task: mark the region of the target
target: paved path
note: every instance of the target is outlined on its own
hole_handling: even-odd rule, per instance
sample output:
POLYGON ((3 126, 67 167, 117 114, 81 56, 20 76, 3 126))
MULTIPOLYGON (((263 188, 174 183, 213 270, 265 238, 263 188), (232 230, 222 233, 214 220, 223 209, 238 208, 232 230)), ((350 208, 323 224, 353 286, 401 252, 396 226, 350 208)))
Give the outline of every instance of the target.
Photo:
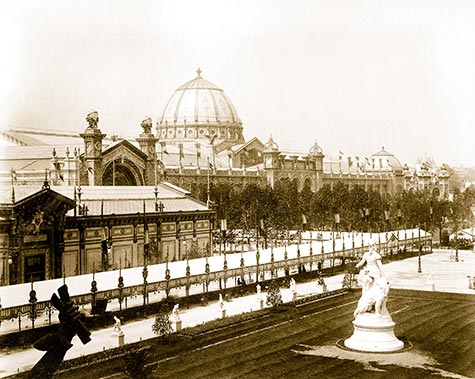
MULTIPOLYGON (((421 256, 422 273, 418 273, 418 258, 414 257, 389 263, 384 266, 390 278, 392 287, 397 288, 424 290, 432 290, 432 284, 426 284, 430 279, 436 291, 440 291, 475 294, 475 290, 469 289, 467 276, 475 276, 475 253, 470 251, 459 251, 459 262, 454 262, 454 253, 450 250, 434 250, 433 254, 421 256)), ((0 377, 4 377, 19 371, 27 370, 33 366, 44 353, 31 349, 12 351, 7 354, 0 356, 0 377)), ((76 336, 73 341, 74 346, 67 352, 66 359, 71 359, 83 355, 89 354, 118 346, 118 338, 112 336, 112 328, 92 332, 92 341, 84 347, 76 336)), ((221 314, 217 303, 213 302, 205 306, 198 306, 181 310, 180 315, 183 327, 189 327, 219 318, 221 314)), ((151 328, 154 318, 126 323, 122 326, 125 336, 125 343, 136 342, 143 338, 154 338, 151 328)), ((260 309, 256 294, 233 299, 225 304, 226 312, 228 316, 260 309)), ((298 297, 321 293, 322 289, 314 282, 296 283, 298 297)), ((329 290, 341 289, 342 274, 324 278, 329 290)), ((291 301, 292 295, 290 289, 282 289, 283 302, 291 301)), ((261 298, 265 299, 264 291, 261 298)))

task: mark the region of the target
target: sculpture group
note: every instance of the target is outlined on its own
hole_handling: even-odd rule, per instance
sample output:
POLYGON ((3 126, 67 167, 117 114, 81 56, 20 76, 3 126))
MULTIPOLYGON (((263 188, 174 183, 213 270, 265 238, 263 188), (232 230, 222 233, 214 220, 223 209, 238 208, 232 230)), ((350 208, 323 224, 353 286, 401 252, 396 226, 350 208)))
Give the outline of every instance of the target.
POLYGON ((356 266, 356 269, 361 269, 358 275, 358 280, 362 288, 362 293, 354 313, 354 332, 352 336, 344 341, 344 345, 348 348, 365 352, 392 352, 400 350, 404 347, 404 343, 395 337, 394 330, 395 325, 386 307, 390 285, 388 277, 383 267, 381 257, 377 250, 374 242, 370 242, 369 251, 365 253, 360 261, 356 266))
POLYGON ((356 309, 353 316, 356 317, 360 314, 368 312, 374 312, 375 315, 387 315, 388 313, 386 306, 387 299, 389 291, 389 281, 383 267, 380 254, 376 250, 375 244, 370 244, 369 251, 364 254, 361 260, 356 266, 357 269, 364 266, 358 274, 358 280, 362 288, 362 295, 359 301, 356 309))

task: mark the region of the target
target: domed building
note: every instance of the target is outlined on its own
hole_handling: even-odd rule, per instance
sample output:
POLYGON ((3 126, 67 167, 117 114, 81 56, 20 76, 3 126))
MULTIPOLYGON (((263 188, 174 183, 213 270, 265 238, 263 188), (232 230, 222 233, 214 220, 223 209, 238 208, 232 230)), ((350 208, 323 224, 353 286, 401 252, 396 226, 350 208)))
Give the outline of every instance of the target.
POLYGON ((224 142, 230 145, 244 143, 242 123, 231 101, 221 88, 201 77, 202 70, 198 69, 196 78, 187 82, 178 88, 170 98, 163 111, 158 122, 157 135, 162 141, 194 139, 203 140, 214 139, 216 144, 224 142))
MULTIPOLYGON (((86 119, 88 125, 82 134, 46 131, 0 130, 1 137, 15 146, 4 149, 0 167, 4 172, 0 177, 7 185, 15 178, 22 178, 22 183, 43 183, 45 172, 52 185, 91 185, 134 186, 155 185, 162 181, 167 181, 188 191, 194 196, 202 200, 206 199, 208 183, 231 182, 239 187, 251 182, 273 186, 276 181, 285 178, 295 181, 299 190, 306 187, 315 192, 326 183, 332 185, 338 181, 344 182, 350 188, 357 185, 382 192, 393 192, 418 182, 411 177, 414 173, 404 169, 396 157, 384 149, 366 158, 339 155, 335 158, 329 155, 316 143, 304 152, 282 151, 272 137, 265 144, 255 137, 245 140, 242 122, 232 102, 223 89, 203 77, 199 68, 195 77, 177 88, 171 95, 156 123, 156 134, 153 130, 153 119, 146 117, 141 124, 142 132, 134 139, 122 139, 116 136, 109 138, 101 132, 98 112, 91 112, 86 119)), ((441 180, 431 179, 432 183, 440 186, 440 194, 446 196, 448 192, 447 179, 443 174, 441 180)))
POLYGON ((340 155, 335 158, 326 153, 316 142, 304 152, 283 151, 272 137, 264 144, 256 137, 244 140, 243 125, 233 104, 222 89, 204 78, 199 68, 196 77, 177 88, 166 103, 153 131, 153 120, 147 116, 137 127, 137 137, 128 139, 113 136, 109 137, 100 131, 99 112, 93 110, 87 115, 85 128, 82 133, 33 129, 0 129, 1 154, 0 159, 0 241, 4 247, 0 252, 0 285, 25 282, 32 277, 38 279, 90 273, 100 267, 104 270, 114 267, 137 267, 145 262, 146 229, 151 239, 147 249, 151 263, 163 262, 166 258, 182 260, 187 238, 198 256, 202 256, 209 248, 215 213, 208 205, 208 189, 212 184, 231 183, 235 187, 243 187, 250 183, 273 186, 281 179, 291 179, 299 190, 306 188, 315 192, 328 183, 331 187, 340 181, 350 189, 357 185, 369 190, 392 193, 401 189, 430 188, 442 196, 448 196, 448 171, 423 164, 413 171, 384 149, 366 158, 340 155))

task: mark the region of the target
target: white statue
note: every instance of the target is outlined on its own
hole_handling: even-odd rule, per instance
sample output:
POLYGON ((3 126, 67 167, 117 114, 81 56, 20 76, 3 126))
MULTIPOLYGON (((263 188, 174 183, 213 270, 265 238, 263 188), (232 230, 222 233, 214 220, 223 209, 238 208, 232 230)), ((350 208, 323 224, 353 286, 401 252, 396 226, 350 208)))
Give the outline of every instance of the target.
POLYGON ((179 305, 178 303, 174 305, 172 312, 173 317, 175 322, 181 321, 180 320, 179 309, 179 305))
POLYGON ((261 288, 260 284, 257 284, 256 289, 257 297, 260 302, 261 299, 261 288))
POLYGON ((219 297, 218 304, 221 310, 224 309, 224 303, 223 299, 222 294, 219 294, 219 297))
POLYGON ((362 286, 362 294, 354 313, 354 317, 363 313, 369 313, 374 308, 374 313, 377 315, 384 315, 388 314, 386 305, 389 289, 389 281, 382 265, 380 254, 376 250, 374 243, 370 243, 369 251, 364 254, 361 260, 356 266, 357 269, 364 265, 358 276, 358 280, 362 286))
POLYGON ((295 293, 296 291, 296 282, 293 277, 292 279, 291 277, 290 282, 290 286, 289 286, 292 293, 295 293))
POLYGON ((114 316, 114 319, 115 323, 113 329, 114 334, 120 335, 122 332, 121 325, 121 321, 118 317, 114 316))

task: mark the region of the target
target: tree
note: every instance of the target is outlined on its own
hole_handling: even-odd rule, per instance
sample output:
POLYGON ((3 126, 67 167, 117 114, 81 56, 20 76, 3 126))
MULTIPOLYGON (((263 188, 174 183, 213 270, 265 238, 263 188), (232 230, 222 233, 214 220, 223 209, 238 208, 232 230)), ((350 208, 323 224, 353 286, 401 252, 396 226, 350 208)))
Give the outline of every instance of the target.
POLYGON ((272 280, 269 287, 266 299, 266 304, 269 306, 273 306, 274 308, 282 304, 283 304, 283 302, 281 293, 280 288, 278 284, 275 280, 272 280))
POLYGON ((331 224, 331 204, 332 192, 330 184, 324 184, 313 196, 311 202, 311 206, 312 212, 311 216, 314 222, 318 229, 324 229, 326 225, 331 224))
POLYGON ((348 220, 351 230, 363 230, 365 223, 364 215, 365 209, 368 205, 368 194, 363 187, 357 185, 350 190, 349 195, 349 208, 351 212, 348 220))
POLYGON ((285 178, 276 182, 274 187, 275 207, 272 212, 276 228, 290 230, 299 228, 301 224, 301 219, 302 209, 300 208, 297 183, 287 178, 285 178))
POLYGON ((166 337, 172 333, 173 332, 172 325, 168 312, 162 309, 160 309, 160 310, 156 317, 153 325, 152 326, 153 333, 160 337, 166 337))
POLYGON ((307 220, 307 228, 310 228, 312 223, 312 219, 313 218, 309 217, 311 212, 311 201, 313 196, 313 192, 311 190, 309 186, 304 186, 302 190, 299 194, 299 208, 304 215, 306 216, 307 220))
POLYGON ((335 220, 334 217, 335 213, 340 215, 340 225, 342 229, 346 229, 348 221, 350 209, 349 204, 349 197, 348 188, 345 184, 340 181, 338 181, 333 187, 331 195, 331 210, 332 224, 334 225, 335 220))

